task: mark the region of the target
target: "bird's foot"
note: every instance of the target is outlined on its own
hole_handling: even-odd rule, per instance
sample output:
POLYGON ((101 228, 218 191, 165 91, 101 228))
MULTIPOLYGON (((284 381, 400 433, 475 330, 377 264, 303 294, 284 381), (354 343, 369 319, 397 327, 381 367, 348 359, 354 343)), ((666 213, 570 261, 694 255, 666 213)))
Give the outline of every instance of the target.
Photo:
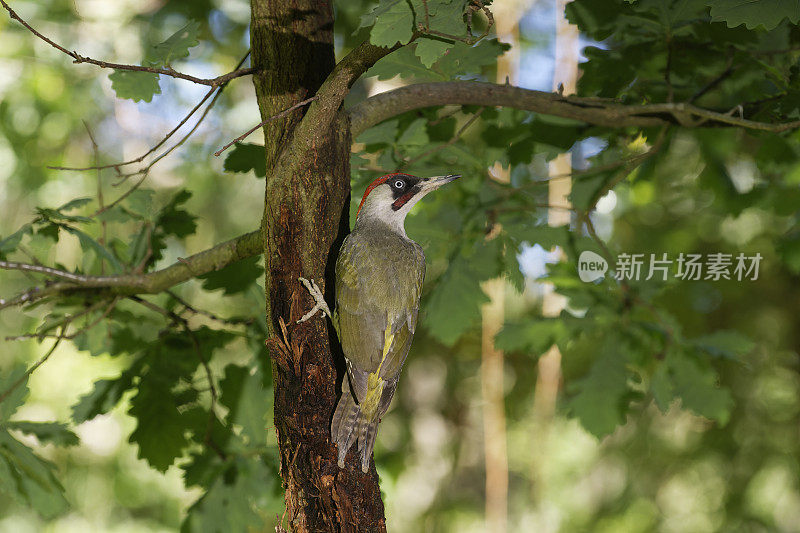
POLYGON ((331 318, 332 318, 332 314, 322 293, 318 286, 313 280, 309 280, 300 276, 298 280, 304 285, 315 301, 314 307, 297 321, 298 324, 306 321, 313 317, 317 312, 321 312, 331 318))

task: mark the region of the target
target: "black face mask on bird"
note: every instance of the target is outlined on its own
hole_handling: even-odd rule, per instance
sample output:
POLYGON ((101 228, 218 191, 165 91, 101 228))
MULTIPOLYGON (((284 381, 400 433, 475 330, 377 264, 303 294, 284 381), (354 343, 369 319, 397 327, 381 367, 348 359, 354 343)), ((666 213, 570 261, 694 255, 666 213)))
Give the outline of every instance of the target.
POLYGON ((333 316, 315 282, 300 278, 316 300, 316 306, 298 322, 306 321, 319 310, 330 316, 335 327, 346 359, 347 374, 342 383, 342 392, 331 423, 331 436, 338 448, 338 465, 344 469, 346 456, 353 443, 358 442, 361 470, 367 473, 379 422, 391 403, 416 327, 420 298, 425 272, 425 257, 421 247, 407 237, 404 227, 405 218, 413 206, 427 194, 461 176, 451 175, 423 178, 399 173, 384 176, 373 181, 366 190, 360 204, 354 229, 343 242, 336 264, 336 308, 333 316))

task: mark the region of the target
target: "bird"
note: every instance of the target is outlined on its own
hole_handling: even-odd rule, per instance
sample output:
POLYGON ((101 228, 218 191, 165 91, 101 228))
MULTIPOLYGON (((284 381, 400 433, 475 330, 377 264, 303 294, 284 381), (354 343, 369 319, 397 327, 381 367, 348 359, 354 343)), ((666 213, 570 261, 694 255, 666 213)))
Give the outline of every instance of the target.
POLYGON ((332 314, 317 284, 303 277, 298 278, 315 300, 315 306, 297 322, 304 322, 320 311, 331 319, 345 356, 346 374, 342 381, 342 391, 331 422, 331 436, 338 449, 338 466, 343 469, 349 449, 357 442, 362 472, 367 473, 376 437, 378 424, 390 405, 415 332, 425 271, 425 256, 422 247, 407 236, 404 226, 406 217, 414 205, 429 193, 462 176, 454 174, 424 178, 402 173, 392 173, 376 179, 367 187, 358 209, 354 228, 342 243, 335 266, 336 307, 332 314))

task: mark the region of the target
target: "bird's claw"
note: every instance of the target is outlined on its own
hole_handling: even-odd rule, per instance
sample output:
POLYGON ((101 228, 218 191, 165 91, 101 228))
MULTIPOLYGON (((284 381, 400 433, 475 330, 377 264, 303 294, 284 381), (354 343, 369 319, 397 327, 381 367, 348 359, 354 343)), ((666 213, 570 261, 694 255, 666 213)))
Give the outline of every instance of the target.
POLYGON ((298 279, 305 287, 314 299, 315 303, 314 307, 307 313, 300 318, 296 323, 300 324, 308 320, 318 312, 322 312, 324 317, 326 315, 330 318, 332 318, 332 314, 322 293, 318 286, 313 280, 309 280, 300 276, 298 279))

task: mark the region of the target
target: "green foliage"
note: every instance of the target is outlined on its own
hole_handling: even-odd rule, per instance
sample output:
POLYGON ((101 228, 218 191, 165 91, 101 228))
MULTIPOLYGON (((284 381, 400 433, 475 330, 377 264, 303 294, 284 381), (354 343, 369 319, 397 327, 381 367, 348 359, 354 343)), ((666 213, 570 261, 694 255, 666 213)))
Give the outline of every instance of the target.
POLYGON ((654 375, 652 384, 654 397, 663 411, 673 398, 679 398, 684 408, 689 409, 700 415, 716 421, 724 426, 729 420, 732 407, 732 397, 729 391, 719 387, 717 374, 706 364, 693 360, 685 354, 678 351, 669 351, 665 362, 654 375))
POLYGON ((130 99, 136 102, 142 101, 147 102, 151 102, 154 95, 161 94, 161 89, 159 83, 159 75, 154 73, 136 71, 120 70, 116 70, 108 76, 112 83, 112 88, 115 92, 118 98, 130 99))
POLYGON ((30 507, 46 518, 54 517, 66 511, 68 504, 64 496, 64 490, 54 474, 53 465, 37 456, 26 446, 15 439, 4 429, 0 429, 0 491, 9 495, 22 505, 30 507))
POLYGON ((45 517, 57 516, 67 510, 67 502, 64 496, 64 490, 54 473, 52 464, 34 454, 32 450, 14 438, 7 430, 14 430, 34 435, 42 442, 51 442, 57 445, 68 446, 77 444, 78 438, 62 424, 54 423, 39 423, 9 420, 28 394, 27 381, 24 368, 18 367, 11 371, 0 375, 0 394, 8 394, 0 404, 0 492, 4 493, 23 505, 30 507, 45 517), (11 387, 17 387, 9 393, 11 387))
POLYGON ((480 306, 489 301, 480 288, 479 284, 478 273, 471 269, 469 263, 466 259, 458 258, 452 264, 433 292, 424 310, 424 324, 435 338, 446 345, 451 345, 480 318, 480 306))
POLYGON ((192 507, 181 529, 182 532, 206 531, 244 531, 254 528, 264 527, 269 520, 267 510, 273 511, 269 496, 276 488, 275 468, 267 465, 261 460, 247 460, 239 458, 228 465, 223 465, 210 483, 207 492, 192 507))
POLYGON ((494 339, 496 348, 505 351, 527 351, 537 355, 541 355, 554 345, 560 345, 567 339, 570 332, 563 319, 543 319, 542 320, 528 321, 521 323, 506 323, 494 339))
POLYGON ((441 52, 442 42, 434 39, 423 39, 416 43, 385 56, 367 71, 367 76, 376 76, 382 80, 398 77, 420 81, 445 81, 453 79, 473 79, 496 64, 497 57, 505 52, 509 46, 494 39, 485 39, 474 45, 470 45, 457 41, 441 52))
POLYGON ((189 49, 199 44, 198 34, 200 29, 200 22, 196 20, 190 20, 187 24, 162 42, 151 46, 148 52, 146 62, 152 67, 171 66, 173 62, 185 58, 189 56, 189 49))
POLYGON ((18 366, 9 371, 0 374, 0 393, 6 396, 0 404, 0 423, 7 422, 17 409, 23 402, 28 392, 27 385, 27 377, 25 377, 25 367, 18 366), (10 387, 16 387, 12 391, 10 387))
POLYGON ((132 399, 129 414, 137 420, 137 427, 129 438, 131 442, 138 444, 140 458, 146 459, 153 468, 164 472, 182 452, 189 442, 186 436, 186 417, 182 416, 170 393, 170 382, 152 377, 138 387, 138 393, 132 399))
POLYGON ((75 228, 65 227, 68 232, 78 237, 82 249, 85 253, 94 252, 99 259, 107 261, 114 273, 119 273, 123 271, 123 266, 111 252, 94 239, 85 233, 75 228))
POLYGON ((33 435, 42 443, 51 443, 58 446, 73 446, 78 444, 79 440, 77 436, 63 424, 54 422, 39 422, 15 421, 7 424, 6 427, 11 430, 16 430, 26 434, 33 435))
POLYGON ((263 273, 263 268, 258 265, 259 257, 253 257, 230 264, 224 268, 199 277, 203 281, 203 288, 208 291, 215 290, 222 288, 225 295, 233 294, 242 292, 250 288, 263 273))
POLYGON ((138 258, 146 254, 148 246, 151 253, 151 261, 155 261, 161 258, 164 250, 167 245, 166 241, 167 237, 172 236, 179 238, 183 238, 194 233, 197 226, 196 221, 197 217, 189 213, 184 206, 191 196, 189 191, 182 189, 175 194, 172 198, 155 216, 153 220, 153 229, 147 225, 143 226, 133 247, 136 252, 133 258, 138 258))
MULTIPOLYGON (((599 438, 612 433, 624 420, 628 405, 630 390, 628 386, 627 353, 630 348, 618 337, 610 334, 607 339, 603 339, 593 363, 587 375, 579 380, 572 382, 567 389, 574 394, 567 406, 588 431, 599 438)), ((591 343, 597 346, 595 338, 591 343)))
POLYGON ((423 323, 431 335, 445 345, 452 346, 457 339, 472 327, 481 316, 481 305, 489 301, 480 286, 480 282, 496 277, 502 273, 502 258, 504 252, 500 241, 495 240, 483 243, 478 242, 472 250, 468 250, 466 255, 458 254, 451 262, 446 272, 442 275, 425 306, 423 323))
POLYGON ((226 158, 223 167, 225 171, 240 173, 245 173, 253 170, 256 176, 262 178, 266 177, 266 159, 263 145, 252 144, 248 143, 236 143, 226 158))
MULTIPOLYGON (((116 379, 102 379, 95 382, 93 390, 80 398, 79 402, 72 407, 72 418, 76 424, 92 419, 98 415, 109 412, 112 408, 118 404, 121 399, 123 394, 133 386, 133 379, 136 374, 129 369, 116 379)), ((138 370, 140 366, 136 365, 133 369, 138 370)))
POLYGON ((729 27, 733 27, 744 24, 749 30, 761 26, 768 30, 772 30, 780 24, 784 19, 788 19, 792 24, 797 24, 800 19, 800 7, 796 1, 790 0, 770 0, 755 2, 742 2, 734 0, 709 0, 705 3, 711 7, 711 14, 714 21, 724 21, 729 27))
POLYGON ((0 258, 5 258, 7 254, 16 250, 22 240, 23 236, 32 232, 32 228, 30 224, 26 224, 21 228, 4 239, 0 240, 0 258))
POLYGON ((747 355, 754 349, 755 343, 746 336, 737 331, 730 330, 726 331, 720 330, 693 340, 694 345, 713 356, 721 357, 738 360, 747 355))
POLYGON ((411 5, 405 0, 381 0, 380 4, 369 14, 362 17, 362 26, 372 26, 370 34, 370 40, 374 45, 387 47, 391 47, 397 44, 407 44, 411 39, 415 26, 415 15, 411 5))
MULTIPOLYGON (((415 206, 405 228, 426 249, 427 273, 419 325, 404 379, 377 440, 376 455, 391 523, 416 512, 402 506, 406 484, 431 457, 453 468, 442 481, 425 476, 435 494, 428 509, 399 530, 482 528, 482 463, 458 459, 481 457, 473 420, 481 420, 480 325, 483 281, 503 276, 515 290, 505 290, 505 323, 494 344, 505 352, 505 409, 512 490, 530 484, 533 465, 544 507, 557 510, 562 531, 651 531, 679 522, 687 529, 785 529, 788 514, 759 484, 780 487, 785 501, 796 501, 797 488, 769 470, 769 464, 787 464, 785 478, 795 480, 800 388, 795 357, 800 235, 798 228, 800 138, 794 133, 747 133, 732 129, 673 125, 669 130, 599 127, 517 110, 448 105, 395 116, 361 134, 351 160, 353 179, 352 217, 368 180, 397 169, 423 176, 459 172, 465 177, 415 206), (586 249, 604 255, 608 253, 761 253, 764 257, 758 281, 579 281, 576 257, 586 249), (547 443, 529 431, 537 384, 537 358, 555 344, 562 354, 563 394, 558 397, 547 443), (548 162, 567 149, 586 172, 573 175, 571 224, 554 229, 546 225, 548 162), (568 301, 558 317, 541 316, 541 285, 523 278, 517 255, 534 243, 564 254, 540 278, 568 301), (612 187, 614 210, 595 210, 596 202, 612 187), (590 213, 601 242, 589 236, 582 211, 590 213), (689 491, 721 476, 724 482, 699 495, 689 491), (427 431, 433 414, 442 431, 427 431), (586 431, 603 440, 587 445, 586 431), (597 476, 611 481, 597 489, 597 476), (661 139, 657 152, 642 158, 661 139)), ((14 521, 34 510, 47 518, 66 511, 59 473, 76 517, 121 516, 136 526, 201 532, 273 529, 283 509, 272 417, 272 382, 259 260, 253 257, 174 288, 172 294, 90 298, 80 292, 33 305, 4 322, 3 336, 29 332, 40 340, 65 326, 77 351, 53 354, 74 370, 44 395, 33 380, 33 402, 72 402, 71 422, 25 422, 26 381, 0 404, 0 513, 14 521), (124 447, 108 457, 97 455, 69 429, 103 414, 122 428, 124 447), (88 456, 106 508, 72 491, 83 486, 88 456), (152 484, 138 468, 161 471, 180 467, 186 494, 168 474, 152 484), (126 458, 132 445, 143 459, 133 468, 126 458), (183 516, 176 511, 190 494, 197 499, 183 516)), ((6 166, 0 259, 52 265, 80 276, 149 273, 254 224, 235 203, 253 196, 253 181, 219 179, 208 150, 226 141, 225 127, 207 128, 170 157, 178 164, 147 177, 149 181, 97 216, 95 172, 67 175, 46 165, 91 165, 94 155, 80 120, 95 133, 101 164, 116 161, 130 134, 107 123, 114 104, 97 97, 97 82, 42 54, 9 26, 8 68, 24 67, 17 87, 0 84, 0 156, 6 166)), ((793 2, 574 0, 566 7, 570 18, 596 46, 584 47, 578 95, 607 97, 620 104, 687 102, 734 116, 773 122, 800 119, 797 10, 793 2)), ((489 37, 473 45, 419 30, 426 24, 421 0, 337 3, 337 56, 365 39, 386 46, 409 43, 381 59, 354 87, 348 106, 369 90, 375 79, 411 82, 462 80, 496 81, 496 60, 510 47, 489 37)), ((169 67, 193 54, 189 72, 224 72, 241 57, 248 24, 226 3, 167 2, 152 14, 126 13, 144 44, 143 65, 169 67), (208 22, 210 46, 193 49, 208 22)), ((429 0, 429 29, 461 38, 467 37, 464 0, 429 0)), ((161 91, 158 74, 117 70, 110 77, 117 96, 149 103, 161 91)), ((224 171, 267 176, 262 145, 239 143, 225 157, 224 171)), ((232 82, 208 118, 225 126, 253 88, 232 82)), ((550 68, 529 60, 549 45, 547 31, 533 36, 522 23, 523 70, 550 68)), ((46 282, 40 274, 6 273, 0 284, 9 295, 46 282)), ((101 172, 106 207, 133 184, 108 169, 101 172)), ((7 342, 7 360, 34 362, 44 348, 7 342)), ((70 20, 71 10, 52 4, 37 29, 70 20)), ((25 366, 9 364, 0 374, 0 393, 22 376, 25 366)), ((510 498, 510 523, 540 512, 510 498)), ((164 109, 189 108, 182 91, 172 92, 164 109)), ((481 33, 485 20, 475 13, 473 35, 481 33)))
POLYGON ((420 33, 412 48, 399 50, 382 60, 368 74, 391 78, 399 74, 404 77, 410 74, 422 79, 446 79, 467 68, 474 69, 468 72, 480 72, 481 67, 493 63, 496 56, 508 47, 496 43, 473 47, 458 39, 468 39, 467 28, 464 15, 468 2, 461 0, 432 0, 425 2, 418 0, 382 0, 371 12, 361 17, 361 27, 370 27, 370 43, 380 46, 391 47, 397 44, 408 44, 416 32, 420 33))
POLYGON ((180 412, 194 404, 197 398, 197 391, 191 387, 186 389, 185 382, 192 382, 192 376, 199 365, 209 360, 215 349, 222 347, 232 339, 229 333, 204 327, 199 330, 164 334, 147 348, 143 355, 145 367, 141 373, 136 395, 131 399, 130 413, 137 421, 137 426, 129 439, 139 445, 139 457, 147 460, 151 466, 163 472, 179 457, 189 441, 186 435, 194 421, 180 412))
POLYGON ((263 372, 258 368, 251 372, 250 368, 233 364, 226 366, 224 378, 220 382, 221 397, 219 401, 229 409, 228 422, 241 427, 241 434, 247 444, 252 445, 265 445, 268 421, 272 419, 271 408, 271 403, 264 398, 265 382, 263 372))
MULTIPOLYGON (((173 62, 188 57, 189 49, 199 44, 198 35, 201 24, 195 20, 191 20, 183 27, 162 42, 150 46, 143 64, 150 68, 171 67, 173 62)), ((145 71, 116 70, 108 76, 112 83, 112 87, 118 98, 130 99, 136 102, 140 101, 151 102, 154 95, 162 93, 159 83, 159 74, 145 71)))
POLYGON ((796 274, 800 274, 800 233, 788 235, 778 243, 778 251, 782 260, 790 270, 796 274))
MULTIPOLYGON (((467 36, 463 17, 467 2, 456 0, 451 0, 447 2, 428 2, 429 7, 428 20, 431 30, 450 36, 459 37, 467 36)), ((418 41, 415 49, 415 53, 425 67, 429 68, 452 48, 455 43, 449 38, 434 34, 425 36, 418 41)), ((424 15, 422 23, 425 24, 424 15)))

